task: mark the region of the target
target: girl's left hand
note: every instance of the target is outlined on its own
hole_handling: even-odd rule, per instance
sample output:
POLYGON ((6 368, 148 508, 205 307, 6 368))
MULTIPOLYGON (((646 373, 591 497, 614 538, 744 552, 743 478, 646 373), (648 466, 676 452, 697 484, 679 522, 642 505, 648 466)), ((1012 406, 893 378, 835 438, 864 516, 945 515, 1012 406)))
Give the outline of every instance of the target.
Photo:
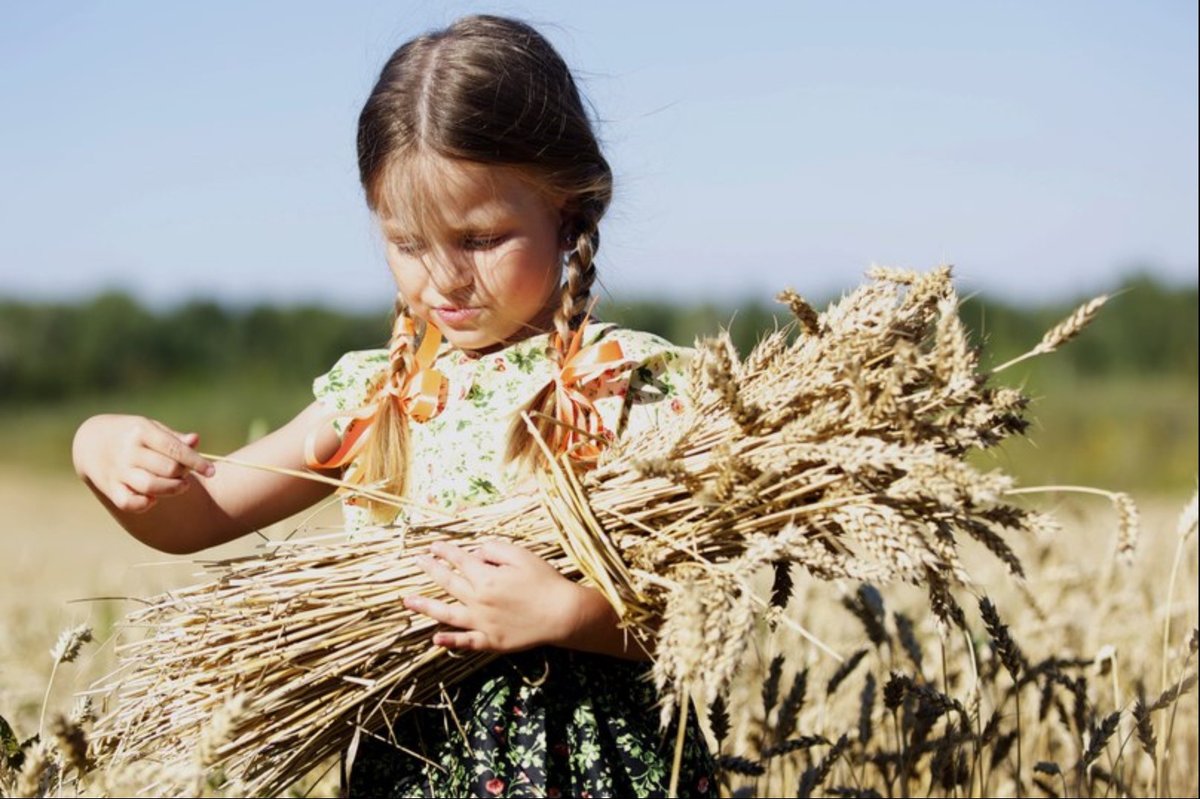
POLYGON ((445 648, 513 652, 541 645, 560 643, 570 638, 579 622, 580 612, 588 600, 579 593, 585 589, 564 577, 545 561, 519 545, 502 541, 490 541, 470 552, 450 543, 439 542, 431 546, 432 556, 418 557, 418 562, 435 583, 459 602, 451 603, 419 595, 405 596, 405 607, 458 630, 437 632, 432 643, 445 648))

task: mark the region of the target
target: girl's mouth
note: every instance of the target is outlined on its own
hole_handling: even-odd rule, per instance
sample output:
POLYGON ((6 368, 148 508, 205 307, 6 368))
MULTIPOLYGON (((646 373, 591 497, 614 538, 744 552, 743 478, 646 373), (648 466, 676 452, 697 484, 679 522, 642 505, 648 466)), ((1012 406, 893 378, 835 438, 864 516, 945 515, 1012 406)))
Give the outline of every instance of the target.
POLYGON ((433 309, 439 319, 451 328, 457 328, 469 325, 480 313, 482 309, 477 307, 467 308, 458 308, 446 306, 433 309))

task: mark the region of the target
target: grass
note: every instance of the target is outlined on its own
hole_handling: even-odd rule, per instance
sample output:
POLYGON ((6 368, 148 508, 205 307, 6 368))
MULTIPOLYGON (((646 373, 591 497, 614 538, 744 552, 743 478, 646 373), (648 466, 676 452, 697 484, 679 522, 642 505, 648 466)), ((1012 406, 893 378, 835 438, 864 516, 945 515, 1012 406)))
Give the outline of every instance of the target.
POLYGON ((5 443, 0 463, 43 472, 62 473, 71 469, 71 442, 78 425, 89 416, 101 413, 123 413, 149 416, 183 432, 195 431, 200 434, 202 447, 209 451, 225 452, 236 448, 249 439, 281 425, 313 400, 308 382, 281 383, 257 379, 252 375, 237 375, 219 382, 166 384, 144 392, 131 392, 72 399, 52 404, 0 406, 0 437, 5 443))
MULTIPOLYGON (((1046 362, 1015 369, 1005 382, 1024 385, 1033 399, 1029 414, 1032 424, 1028 437, 1009 441, 1000 451, 982 456, 1027 484, 1050 483, 1064 480, 1142 493, 1182 494, 1195 485, 1197 471, 1198 395, 1195 381, 1173 376, 1078 376, 1053 372, 1053 356, 1046 362)), ((152 391, 78 399, 45 406, 0 406, 0 464, 52 473, 70 471, 70 445, 75 429, 87 416, 104 412, 137 413, 156 418, 177 429, 198 431, 206 451, 229 452, 254 435, 281 425, 312 399, 307 380, 284 384, 242 375, 217 383, 164 385, 152 391)))
POLYGON ((1056 375, 1045 368, 1053 363, 1043 363, 1026 375, 1026 392, 1033 397, 1029 413, 1032 424, 1027 436, 1008 441, 998 452, 984 455, 1026 484, 1051 483, 1067 479, 1077 483, 1145 493, 1185 494, 1195 486, 1197 471, 1197 387, 1193 381, 1167 376, 1109 378, 1056 375))

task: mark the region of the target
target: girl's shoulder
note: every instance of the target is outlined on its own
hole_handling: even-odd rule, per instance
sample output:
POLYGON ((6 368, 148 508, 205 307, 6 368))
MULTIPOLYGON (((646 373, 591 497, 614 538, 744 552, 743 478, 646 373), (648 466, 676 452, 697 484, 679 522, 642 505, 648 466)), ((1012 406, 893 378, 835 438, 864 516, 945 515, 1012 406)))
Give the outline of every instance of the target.
POLYGON ((689 367, 696 351, 692 348, 675 344, 658 335, 645 331, 613 326, 603 332, 598 340, 615 340, 620 344, 624 357, 633 363, 623 385, 618 388, 616 397, 598 397, 594 403, 608 426, 621 437, 636 436, 683 418, 687 411, 689 367))
POLYGON ((622 327, 609 322, 596 338, 597 341, 614 340, 619 343, 626 358, 641 363, 653 360, 662 360, 673 362, 691 356, 692 348, 677 345, 658 335, 651 332, 622 327))
POLYGON ((313 383, 313 394, 317 400, 338 410, 351 410, 365 403, 369 398, 378 381, 386 372, 388 365, 388 351, 384 349, 371 349, 346 352, 338 359, 328 372, 317 377, 313 383))
POLYGON ((599 340, 610 339, 618 342, 626 359, 634 362, 630 376, 630 390, 633 395, 631 402, 645 401, 644 393, 666 392, 673 396, 679 393, 679 380, 696 352, 693 348, 676 344, 651 332, 613 326, 602 333, 599 340))

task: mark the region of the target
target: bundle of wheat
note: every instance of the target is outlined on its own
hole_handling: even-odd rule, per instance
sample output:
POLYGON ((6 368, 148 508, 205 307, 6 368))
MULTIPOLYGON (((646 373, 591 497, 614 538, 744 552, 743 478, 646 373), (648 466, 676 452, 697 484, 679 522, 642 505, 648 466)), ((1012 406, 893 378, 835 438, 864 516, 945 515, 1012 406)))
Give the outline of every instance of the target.
MULTIPOLYGON (((923 274, 873 268, 866 283, 819 314, 793 291, 781 294, 797 322, 769 335, 742 361, 726 335, 698 343, 689 386, 690 411, 678 425, 611 446, 593 470, 580 474, 560 459, 542 477, 540 493, 442 518, 419 516, 406 527, 286 542, 259 556, 215 564, 215 580, 160 597, 128 621, 149 634, 123 647, 127 666, 105 686, 114 704, 97 728, 98 749, 105 758, 195 762, 194 743, 212 714, 236 696, 242 703, 222 742, 204 757, 256 793, 279 791, 318 762, 415 703, 430 701, 489 657, 478 653, 451 658, 429 642, 436 624, 403 608, 402 594, 440 594, 414 562, 435 540, 468 540, 501 532, 543 556, 568 576, 588 581, 606 595, 631 632, 653 646, 664 721, 687 712, 689 695, 710 704, 726 687, 760 613, 774 614, 787 593, 788 567, 797 563, 819 577, 909 581, 926 587, 934 614, 951 624, 962 620, 950 587, 970 582, 957 556, 958 539, 980 540, 1019 577, 1022 566, 1001 535, 1035 525, 1038 517, 1004 500, 1017 490, 1007 475, 972 468, 965 456, 1024 430, 1025 398, 1015 389, 989 386, 962 324, 948 267, 923 274), (774 602, 754 595, 749 578, 766 565, 777 569, 774 602)), ((1048 352, 1079 332, 1103 300, 1086 305, 1046 336, 1031 354, 1048 352)))

